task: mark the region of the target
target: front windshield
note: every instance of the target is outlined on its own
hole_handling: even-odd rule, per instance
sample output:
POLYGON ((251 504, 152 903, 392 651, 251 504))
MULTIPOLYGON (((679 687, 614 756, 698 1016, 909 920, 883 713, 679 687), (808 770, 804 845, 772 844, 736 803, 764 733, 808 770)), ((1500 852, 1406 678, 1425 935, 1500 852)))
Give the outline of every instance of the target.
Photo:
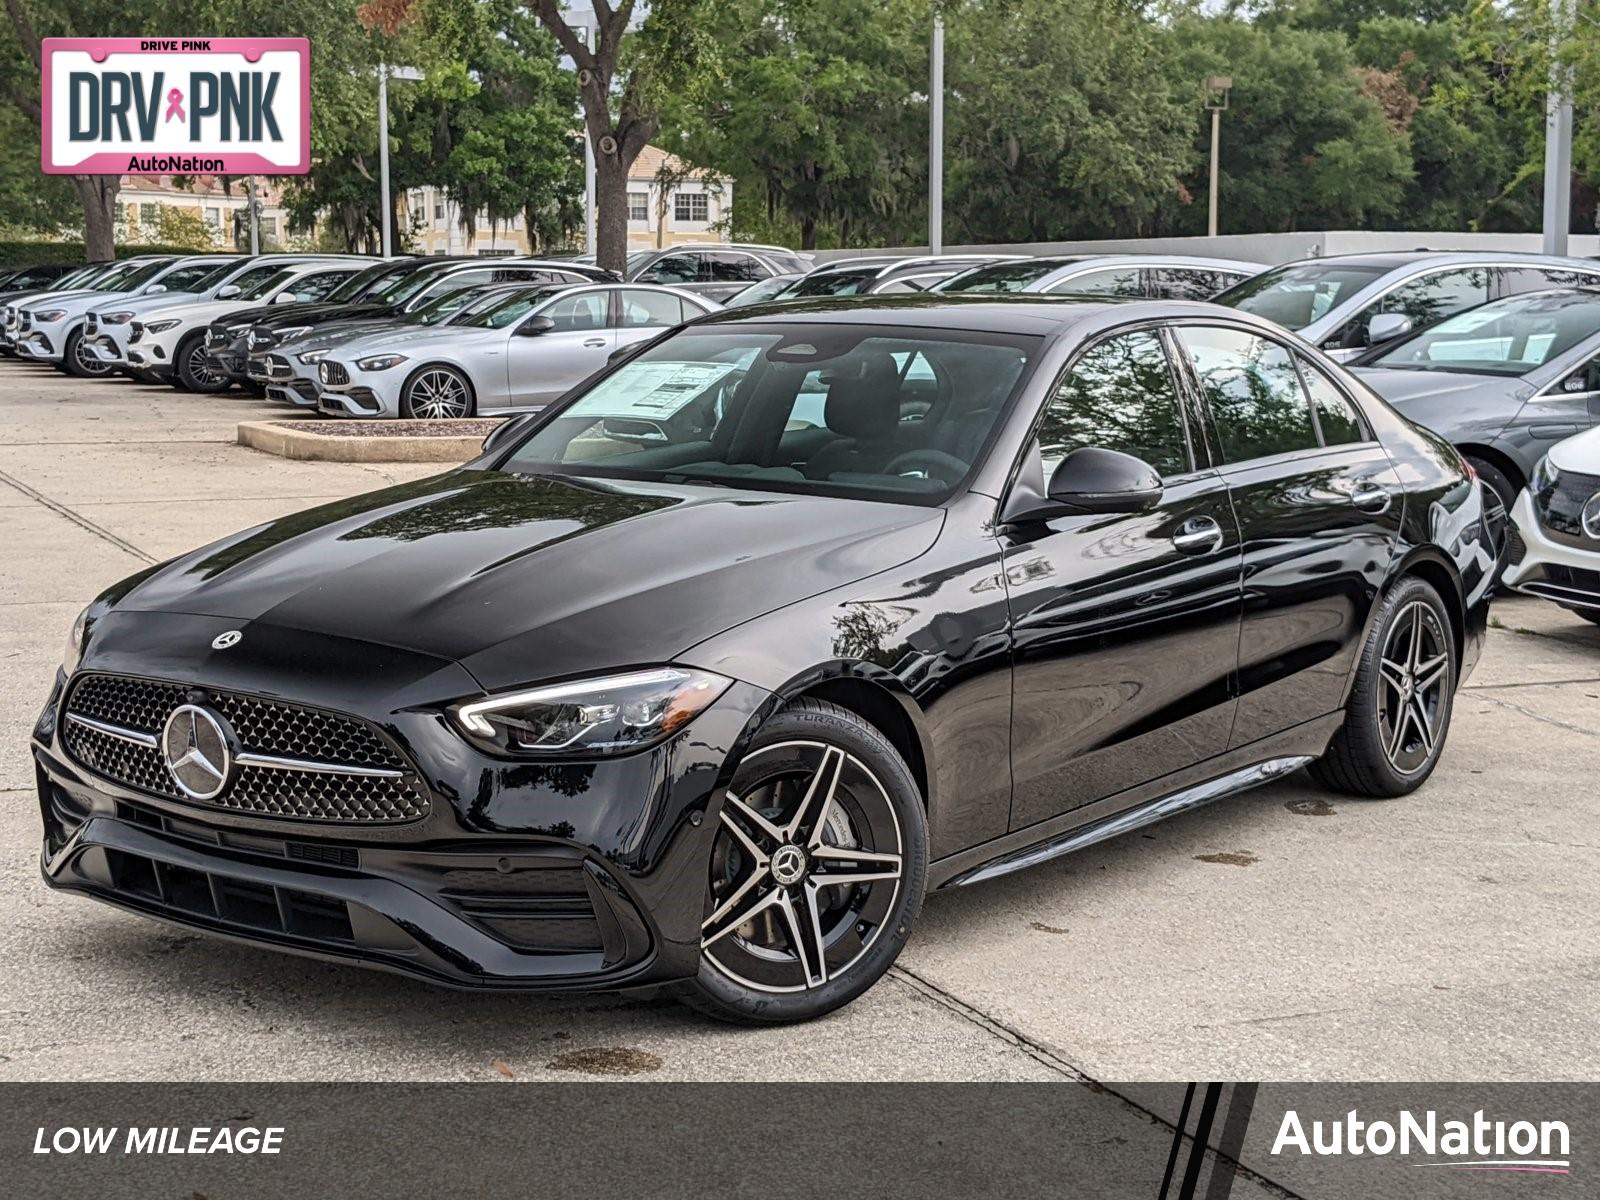
POLYGON ((122 264, 99 279, 95 285, 96 289, 108 291, 131 291, 149 281, 166 266, 166 260, 151 262, 131 262, 122 264))
POLYGON ((477 287, 465 287, 443 293, 431 299, 412 312, 400 318, 399 323, 416 326, 430 326, 443 323, 482 296, 477 287))
POLYGON ((1387 273, 1387 267, 1332 262, 1288 264, 1247 279, 1213 297, 1211 302, 1231 307, 1271 320, 1292 330, 1304 329, 1387 273))
POLYGON ((291 276, 291 270, 279 268, 243 288, 233 299, 249 301, 262 298, 291 276))
POLYGON ((1455 315, 1409 337, 1365 365, 1393 369, 1453 371, 1472 374, 1520 376, 1562 354, 1600 331, 1600 291, 1530 294, 1491 302, 1455 315))
POLYGON ((194 292, 204 290, 220 280, 235 265, 228 263, 203 263, 187 265, 173 269, 157 281, 170 292, 194 292))
POLYGON ((930 290, 934 292, 1015 293, 1062 266, 1068 265, 1077 260, 1057 258, 1006 262, 973 268, 959 273, 933 286, 930 290))
POLYGON ((494 298, 491 303, 452 323, 465 327, 496 329, 506 328, 528 313, 538 304, 549 297, 565 289, 559 286, 553 287, 546 286, 494 298))
POLYGON ((373 289, 398 271, 406 269, 405 264, 384 262, 372 265, 358 272, 343 282, 325 297, 325 301, 331 303, 345 303, 365 298, 368 291, 373 289))
POLYGON ((627 257, 625 267, 625 274, 629 279, 657 252, 648 250, 631 253, 627 257))
POLYGON ((271 278, 284 270, 281 266, 272 264, 261 264, 242 271, 229 280, 230 284, 240 289, 240 295, 254 288, 263 281, 271 278))
POLYGON ((90 285, 96 278, 105 273, 104 264, 94 264, 74 270, 47 285, 53 290, 70 290, 90 285))
POLYGON ((855 270, 844 269, 811 274, 793 283, 784 293, 786 298, 844 296, 857 295, 875 278, 880 267, 855 270))
POLYGON ((514 451, 502 469, 520 473, 716 484, 749 489, 935 505, 953 494, 980 459, 1036 353, 1041 339, 1026 335, 800 323, 691 327, 643 350, 577 396, 514 451))

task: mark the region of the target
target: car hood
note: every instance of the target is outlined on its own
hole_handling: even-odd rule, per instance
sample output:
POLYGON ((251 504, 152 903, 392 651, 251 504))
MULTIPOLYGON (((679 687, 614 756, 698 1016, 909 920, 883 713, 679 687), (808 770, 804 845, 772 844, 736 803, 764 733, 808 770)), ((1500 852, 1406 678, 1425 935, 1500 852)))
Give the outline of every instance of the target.
POLYGON ((109 297, 103 302, 97 302, 88 306, 86 312, 105 313, 115 311, 129 311, 140 314, 163 308, 194 303, 203 299, 203 295, 199 293, 176 293, 166 292, 155 295, 117 298, 109 297))
POLYGON ((179 302, 147 310, 140 315, 145 325, 159 320, 176 317, 188 323, 208 322, 220 316, 232 313, 250 303, 236 300, 201 300, 186 302, 179 302))
POLYGON ((573 479, 462 469, 284 517, 191 553, 112 589, 101 598, 121 611, 180 613, 236 620, 248 639, 250 622, 383 644, 458 661, 488 690, 594 671, 668 661, 706 638, 772 610, 910 561, 930 548, 943 520, 942 509, 721 488, 573 479))
POLYGON ((1360 367, 1352 369, 1352 373, 1390 402, 1403 407, 1406 402, 1450 396, 1471 392, 1510 398, 1518 396, 1526 387, 1521 377, 1479 375, 1456 372, 1360 367))
POLYGON ((1549 461, 1559 470, 1588 475, 1600 475, 1600 427, 1596 427, 1558 442, 1548 452, 1549 461))
POLYGON ((309 322, 317 324, 336 319, 380 316, 391 312, 389 305, 373 303, 343 303, 335 304, 303 302, 291 304, 259 306, 259 315, 252 312, 253 323, 268 329, 299 325, 309 322))
POLYGON ((74 289, 63 291, 47 291, 22 294, 12 302, 24 307, 31 307, 44 303, 62 302, 88 297, 96 297, 111 299, 129 294, 124 292, 97 291, 92 289, 74 289))
POLYGON ((365 353, 377 349, 407 349, 415 351, 425 351, 436 348, 449 348, 507 339, 511 332, 507 329, 489 329, 455 326, 417 327, 408 326, 400 329, 380 329, 352 339, 340 346, 340 357, 347 357, 352 353, 365 353))
POLYGON ((281 344, 276 349, 291 347, 298 352, 335 347, 351 340, 395 327, 396 319, 387 317, 333 322, 326 325, 316 326, 313 331, 281 344))

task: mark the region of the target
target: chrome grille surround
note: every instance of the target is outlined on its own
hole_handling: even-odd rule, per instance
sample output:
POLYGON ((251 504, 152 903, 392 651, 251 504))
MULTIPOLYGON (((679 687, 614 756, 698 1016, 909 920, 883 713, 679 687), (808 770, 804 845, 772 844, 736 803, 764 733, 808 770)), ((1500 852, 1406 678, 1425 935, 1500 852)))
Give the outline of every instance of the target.
POLYGON ((427 791, 400 751, 380 731, 360 719, 239 693, 215 691, 136 677, 86 673, 73 680, 64 706, 59 735, 69 755, 84 767, 124 786, 165 798, 246 815, 294 820, 367 824, 417 821, 430 809, 427 791), (198 697, 226 721, 238 738, 237 770, 229 785, 214 799, 199 802, 181 793, 166 766, 158 743, 169 714, 198 697))

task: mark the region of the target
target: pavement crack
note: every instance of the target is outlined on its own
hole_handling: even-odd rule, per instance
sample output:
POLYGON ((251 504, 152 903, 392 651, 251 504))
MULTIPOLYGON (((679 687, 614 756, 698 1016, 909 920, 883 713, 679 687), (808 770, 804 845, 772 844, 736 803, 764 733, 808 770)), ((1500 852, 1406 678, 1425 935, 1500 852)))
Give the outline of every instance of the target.
POLYGON ((63 504, 47 496, 0 469, 0 481, 76 524, 85 530, 149 564, 155 565, 159 560, 107 529, 63 504))
MULTIPOLYGON (((1022 1051, 1043 1065, 1094 1093, 1106 1096, 1130 1114, 1175 1135, 1180 1131, 1173 1122, 1112 1086, 1097 1080, 1046 1046, 963 1001, 898 963, 888 971, 889 976, 997 1039, 1022 1051)), ((1232 1166, 1237 1177, 1247 1180, 1281 1200, 1306 1200, 1302 1196, 1250 1167, 1221 1153, 1213 1146, 1207 1146, 1213 1157, 1232 1166)), ((1185 1133, 1185 1140, 1192 1143, 1192 1137, 1185 1133)))
POLYGON ((1535 687, 1549 687, 1579 684, 1600 684, 1600 676, 1585 677, 1553 680, 1533 680, 1511 683, 1468 685, 1460 690, 1478 692, 1535 687))
POLYGON ((1559 728, 1591 738, 1600 738, 1600 732, 1552 717, 1547 716, 1521 705, 1479 692, 1475 697, 1483 701, 1559 728))

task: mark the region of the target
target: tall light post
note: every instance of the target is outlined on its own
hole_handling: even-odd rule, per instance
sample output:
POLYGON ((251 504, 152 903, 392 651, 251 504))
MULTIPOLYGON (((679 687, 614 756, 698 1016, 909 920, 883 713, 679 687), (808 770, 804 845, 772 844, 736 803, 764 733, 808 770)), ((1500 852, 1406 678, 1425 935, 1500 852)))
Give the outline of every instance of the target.
POLYGON ((944 30, 942 14, 935 8, 930 59, 929 196, 929 233, 930 253, 936 255, 942 254, 942 199, 943 165, 944 85, 944 30))
POLYGON ((1218 180, 1220 149, 1220 122, 1222 112, 1228 108, 1229 94, 1233 85, 1232 76, 1209 76, 1204 81, 1204 109, 1211 113, 1209 178, 1208 217, 1208 237, 1216 237, 1218 233, 1218 180))
POLYGON ((391 255, 392 206, 389 170, 389 135, 387 93, 387 82, 390 77, 408 81, 417 81, 423 79, 423 73, 417 69, 380 64, 378 71, 378 98, 379 138, 381 255, 386 258, 391 255))
POLYGON ((1552 255, 1565 255, 1568 249, 1573 131, 1572 70, 1558 58, 1562 44, 1570 33, 1575 17, 1574 0, 1550 0, 1551 30, 1550 44, 1551 62, 1546 103, 1543 220, 1543 252, 1552 255))

